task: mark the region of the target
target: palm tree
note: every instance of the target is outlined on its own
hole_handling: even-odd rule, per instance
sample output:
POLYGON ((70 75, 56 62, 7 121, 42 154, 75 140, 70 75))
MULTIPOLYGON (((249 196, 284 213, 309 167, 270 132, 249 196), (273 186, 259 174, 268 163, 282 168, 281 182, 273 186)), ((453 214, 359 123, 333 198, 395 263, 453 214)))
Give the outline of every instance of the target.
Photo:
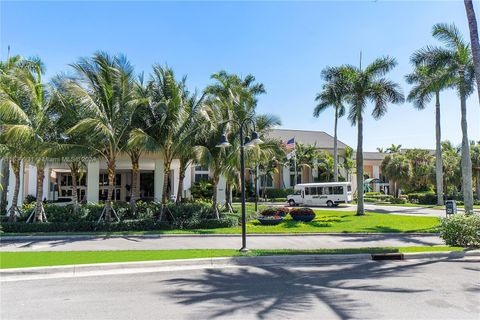
POLYGON ((344 160, 342 164, 346 174, 346 181, 350 181, 350 176, 355 165, 355 161, 353 159, 353 150, 352 148, 347 146, 344 151, 344 160))
POLYGON ((54 129, 51 122, 52 117, 50 107, 50 97, 48 89, 46 85, 42 83, 43 65, 39 58, 31 61, 33 68, 17 68, 11 78, 11 80, 14 85, 16 92, 10 95, 2 95, 0 104, 2 109, 3 134, 6 140, 13 144, 28 148, 30 155, 30 160, 35 163, 37 169, 36 186, 36 204, 33 219, 33 221, 43 222, 46 218, 43 206, 43 183, 45 176, 44 167, 45 169, 44 151, 53 135, 54 129))
POLYGON ((401 150, 402 145, 400 143, 399 145, 391 144, 391 146, 386 149, 386 153, 399 153, 401 150))
POLYGON ((461 148, 453 146, 450 141, 443 141, 442 144, 443 173, 443 182, 445 193, 448 194, 456 193, 456 191, 460 189, 459 187, 461 184, 462 179, 461 174, 461 148))
POLYGON ((115 185, 116 159, 118 155, 126 150, 130 125, 137 106, 134 91, 134 72, 133 68, 125 57, 120 55, 113 57, 103 52, 97 52, 90 58, 81 58, 77 63, 71 64, 78 76, 68 82, 68 89, 76 101, 83 118, 75 125, 67 131, 68 135, 88 136, 89 145, 87 146, 96 156, 104 159, 107 163, 108 181, 109 181, 107 202, 104 211, 105 220, 111 221, 112 202, 115 185))
POLYGON ((475 182, 476 180, 475 187, 477 199, 479 199, 480 201, 480 141, 476 143, 472 142, 471 147, 472 167, 473 172, 475 172, 475 182))
POLYGON ((471 47, 472 47, 473 62, 474 66, 477 85, 477 91, 479 100, 480 102, 480 45, 476 18, 472 0, 464 0, 464 3, 466 11, 469 26, 471 47))
MULTIPOLYGON (((295 155, 296 159, 297 167, 301 167, 302 169, 307 168, 312 168, 318 165, 319 153, 317 149, 316 145, 305 145, 300 143, 296 143, 295 150, 295 155)), ((298 180, 298 174, 299 173, 295 172, 295 185, 298 180)), ((300 182, 303 183, 303 181, 300 182)))
POLYGON ((409 102, 413 102, 415 108, 416 108, 422 111, 431 100, 433 95, 435 98, 435 120, 436 154, 435 172, 436 179, 437 201, 437 205, 443 205, 444 201, 443 180, 443 168, 442 159, 441 136, 440 107, 440 91, 443 90, 449 86, 448 79, 448 74, 443 70, 434 73, 422 66, 417 66, 414 72, 406 76, 407 83, 414 85, 411 90, 407 98, 409 102))
POLYGON ((387 155, 382 162, 381 167, 383 174, 389 179, 394 181, 395 198, 399 196, 399 192, 398 187, 403 187, 407 183, 410 178, 412 174, 412 169, 409 161, 404 155, 398 154, 393 154, 391 155, 387 155))
POLYGON ((357 125, 358 134, 357 141, 356 163, 357 169, 357 196, 358 200, 357 211, 357 215, 364 215, 363 186, 364 177, 363 160, 363 115, 369 101, 374 104, 372 115, 375 119, 379 119, 386 113, 388 103, 401 103, 405 100, 398 84, 383 77, 397 65, 395 59, 388 57, 378 58, 364 69, 349 65, 346 65, 339 68, 331 68, 325 72, 326 81, 331 81, 336 78, 345 83, 345 99, 350 105, 348 117, 352 125, 357 125))
MULTIPOLYGON (((338 180, 338 139, 337 132, 338 118, 342 117, 345 113, 345 107, 343 103, 344 98, 345 94, 344 89, 344 84, 339 81, 330 81, 325 84, 322 89, 322 92, 318 93, 315 99, 318 103, 314 110, 314 116, 319 117, 320 113, 329 107, 333 107, 335 111, 334 124, 334 154, 333 156, 334 160, 333 167, 334 177, 334 181, 337 182, 338 180)), ((329 71, 327 67, 322 73, 322 77, 325 82, 328 75, 329 71)), ((330 80, 339 80, 338 78, 334 78, 330 80)))
POLYGON ((462 171, 462 187, 464 198, 465 211, 470 213, 473 209, 473 197, 471 161, 467 127, 466 106, 467 97, 474 91, 474 77, 475 75, 471 52, 469 44, 464 40, 459 30, 455 25, 441 24, 436 24, 433 28, 432 35, 440 41, 444 43, 444 47, 432 46, 428 46, 423 49, 419 50, 412 56, 412 60, 416 66, 424 66, 433 73, 445 71, 448 77, 446 81, 452 85, 456 90, 460 98, 462 138, 462 159, 461 163, 462 171))

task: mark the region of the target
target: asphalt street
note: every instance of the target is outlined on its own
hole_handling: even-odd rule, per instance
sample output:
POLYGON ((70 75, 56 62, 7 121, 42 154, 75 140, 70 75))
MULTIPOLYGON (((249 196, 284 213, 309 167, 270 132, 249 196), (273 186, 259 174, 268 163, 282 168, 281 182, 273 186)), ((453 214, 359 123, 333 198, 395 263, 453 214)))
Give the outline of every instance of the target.
POLYGON ((190 270, 135 274, 8 282, 1 283, 0 318, 5 320, 26 319, 48 320, 67 319, 223 319, 480 319, 480 263, 473 261, 439 261, 416 260, 393 262, 370 262, 355 264, 287 266, 239 267, 216 269, 190 270))
MULTIPOLYGON (((97 250, 155 250, 178 249, 238 249, 241 243, 241 235, 232 236, 210 235, 193 236, 183 235, 181 236, 137 237, 133 236, 111 237, 79 238, 68 238, 52 240, 40 240, 30 239, 6 241, 2 240, 0 244, 0 251, 74 251, 97 250)), ((385 247, 421 246, 443 245, 442 239, 435 235, 387 234, 358 234, 354 235, 342 234, 328 234, 302 235, 292 236, 279 234, 270 236, 260 235, 248 235, 247 244, 250 249, 303 249, 336 248, 385 247)))

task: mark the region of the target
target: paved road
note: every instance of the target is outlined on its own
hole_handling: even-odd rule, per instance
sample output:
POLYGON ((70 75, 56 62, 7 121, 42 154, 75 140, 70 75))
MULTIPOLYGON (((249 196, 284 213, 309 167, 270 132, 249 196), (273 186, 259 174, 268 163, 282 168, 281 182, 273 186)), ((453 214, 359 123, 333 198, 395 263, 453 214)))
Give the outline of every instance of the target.
POLYGON ((460 261, 426 261, 418 260, 406 262, 370 262, 358 264, 323 265, 312 266, 242 267, 108 276, 5 282, 1 284, 0 318, 6 320, 27 319, 47 320, 66 319, 147 319, 348 319, 480 319, 480 266, 478 262, 460 261))
MULTIPOLYGON (((179 236, 139 237, 130 236, 116 237, 79 238, 51 240, 28 240, 2 241, 0 245, 0 251, 71 251, 94 250, 149 250, 172 249, 234 249, 239 248, 241 241, 240 235, 230 236, 215 236, 203 235, 201 236, 179 236)), ((257 235, 248 237, 247 242, 249 248, 254 249, 307 249, 330 248, 347 248, 397 246, 421 246, 442 245, 443 243, 439 237, 435 235, 384 234, 356 235, 334 234, 318 235, 311 235, 289 236, 285 235, 265 236, 257 235)))

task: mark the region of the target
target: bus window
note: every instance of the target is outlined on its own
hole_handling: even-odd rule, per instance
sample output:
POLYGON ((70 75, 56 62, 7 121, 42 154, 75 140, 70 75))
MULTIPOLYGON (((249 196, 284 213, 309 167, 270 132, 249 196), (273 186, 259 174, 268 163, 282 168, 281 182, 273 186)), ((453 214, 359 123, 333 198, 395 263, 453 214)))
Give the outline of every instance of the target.
POLYGON ((317 187, 318 196, 319 195, 323 195, 323 187, 317 187))
POLYGON ((329 191, 330 196, 331 195, 334 194, 334 190, 333 189, 335 188, 331 187, 328 187, 329 191))
POLYGON ((294 195, 301 195, 301 190, 295 190, 294 195))
POLYGON ((351 185, 348 185, 347 187, 347 191, 350 192, 352 191, 351 185))
POLYGON ((337 187, 333 187, 334 194, 337 195, 342 195, 343 193, 343 186, 335 186, 337 187))
POLYGON ((325 195, 329 195, 330 194, 329 189, 329 187, 323 187, 323 194, 325 195))
POLYGON ((310 189, 310 195, 317 195, 317 187, 311 187, 307 189, 310 189))
POLYGON ((308 195, 309 195, 309 189, 311 188, 306 187, 305 189, 305 193, 303 194, 308 195))

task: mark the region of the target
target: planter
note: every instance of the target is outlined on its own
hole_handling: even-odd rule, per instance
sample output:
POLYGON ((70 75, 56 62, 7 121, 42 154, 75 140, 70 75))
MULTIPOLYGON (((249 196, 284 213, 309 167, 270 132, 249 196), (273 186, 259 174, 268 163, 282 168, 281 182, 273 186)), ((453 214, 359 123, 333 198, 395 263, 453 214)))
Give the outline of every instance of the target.
POLYGON ((315 214, 293 214, 295 215, 291 215, 293 220, 296 221, 308 222, 312 221, 315 217, 315 214))
POLYGON ((268 217, 277 216, 284 217, 288 214, 289 210, 288 208, 284 207, 272 207, 265 209, 259 213, 264 217, 268 217))
POLYGON ((276 216, 278 217, 259 217, 257 218, 259 222, 263 225, 276 225, 280 224, 283 220, 283 217, 282 217, 276 216))

